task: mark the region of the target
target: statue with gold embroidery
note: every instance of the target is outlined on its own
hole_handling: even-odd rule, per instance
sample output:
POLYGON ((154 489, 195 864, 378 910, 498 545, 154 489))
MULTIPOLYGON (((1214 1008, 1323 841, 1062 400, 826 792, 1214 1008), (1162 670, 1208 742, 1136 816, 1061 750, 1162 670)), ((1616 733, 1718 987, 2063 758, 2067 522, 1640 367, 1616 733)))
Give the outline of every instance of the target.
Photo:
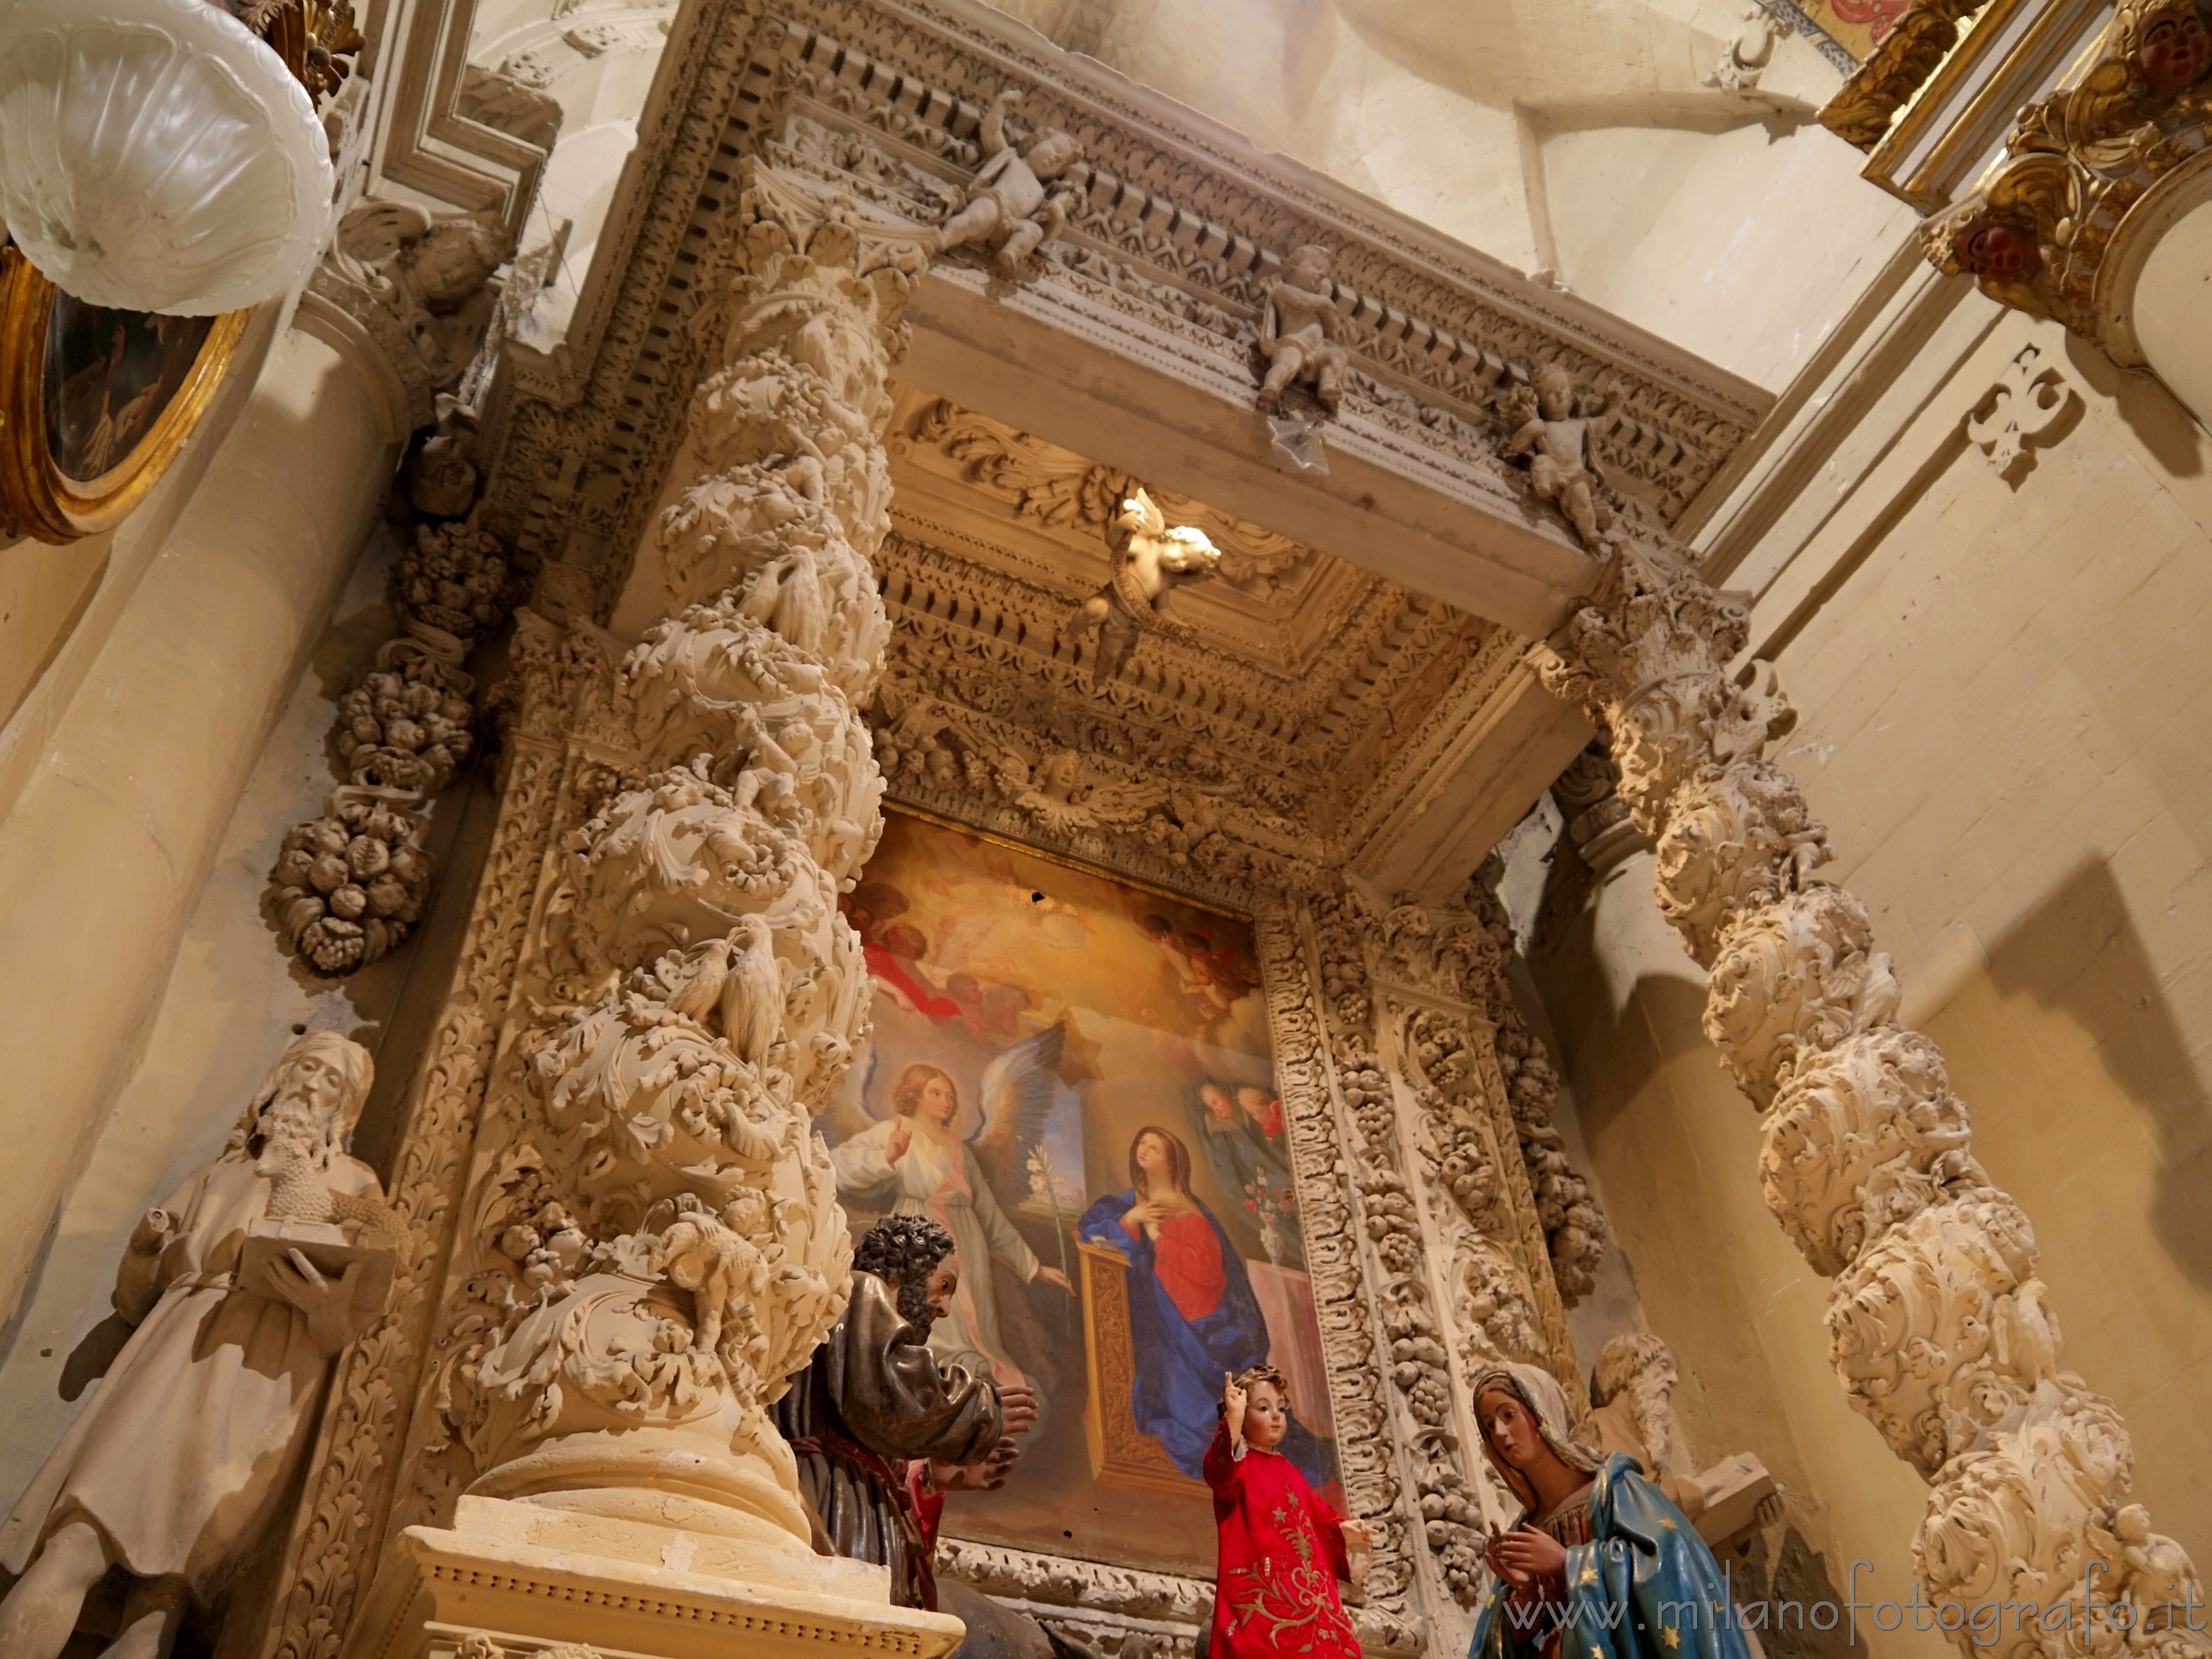
POLYGON ((1586 1652, 1607 1659, 1748 1659, 1749 1647, 1735 1616, 1721 1568, 1688 1517, 1622 1453, 1603 1454, 1571 1435, 1565 1394, 1551 1374, 1534 1365, 1515 1364, 1486 1370, 1474 1383, 1474 1413, 1487 1459, 1524 1507, 1510 1529, 1492 1532, 1486 1554, 1497 1578, 1484 1590, 1469 1659, 1578 1659, 1586 1652))

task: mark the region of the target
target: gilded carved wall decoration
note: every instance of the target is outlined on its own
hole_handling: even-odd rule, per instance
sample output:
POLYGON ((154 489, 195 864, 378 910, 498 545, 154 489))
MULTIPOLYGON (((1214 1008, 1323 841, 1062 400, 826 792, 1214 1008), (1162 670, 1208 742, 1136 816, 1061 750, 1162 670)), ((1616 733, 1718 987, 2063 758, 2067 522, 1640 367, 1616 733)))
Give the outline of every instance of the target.
POLYGON ((1989 0, 1916 0, 1908 6, 1890 0, 1895 9, 1887 28, 1839 90, 1820 112, 1820 124, 1861 149, 1872 149, 1888 131, 1896 114, 1929 80, 1959 40, 1964 26, 1989 0))
POLYGON ((2158 205, 2201 172, 2212 137, 2212 19, 2195 0, 2122 0, 2074 84, 2021 110, 1999 157, 1969 195, 1921 227, 1922 243, 1929 260, 1947 274, 1972 276, 1984 294, 2009 307, 2055 320, 2104 346, 2124 365, 2142 362, 2115 276, 2139 234, 2155 236, 2158 205))

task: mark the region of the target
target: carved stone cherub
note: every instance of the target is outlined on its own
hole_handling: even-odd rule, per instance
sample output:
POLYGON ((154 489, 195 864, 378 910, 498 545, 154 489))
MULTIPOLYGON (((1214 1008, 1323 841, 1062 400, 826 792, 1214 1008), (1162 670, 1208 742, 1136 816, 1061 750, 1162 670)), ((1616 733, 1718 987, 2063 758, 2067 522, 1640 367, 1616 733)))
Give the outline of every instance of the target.
POLYGON ((1258 408, 1266 414, 1279 412, 1285 391, 1293 384, 1306 384, 1333 416, 1340 408, 1349 352, 1340 342, 1343 324, 1331 294, 1329 250, 1316 244, 1294 248, 1270 289, 1261 322, 1260 348, 1270 364, 1257 397, 1258 408))
POLYGON ((360 1045, 327 1030, 292 1042, 247 1107, 221 1154, 193 1172, 132 1231, 116 1278, 115 1310, 136 1329, 0 1530, 0 1565, 20 1577, 0 1605, 0 1651, 13 1659, 55 1659, 70 1643, 84 1595, 113 1568, 128 1577, 123 1629, 108 1654, 166 1655, 188 1604, 214 1596, 283 1503, 315 1426, 334 1353, 380 1314, 402 1231, 372 1170, 343 1150, 371 1085, 372 1059, 360 1045))
POLYGON ((356 209, 340 223, 331 264, 390 314, 413 348, 433 391, 453 391, 485 339, 497 300, 488 285, 508 252, 503 232, 487 218, 472 215, 437 220, 413 204, 377 201, 356 209))
POLYGON ((1050 187, 1082 158, 1082 147, 1072 135, 1054 127, 1033 134, 1025 148, 1018 149, 1006 135, 1005 117, 1023 94, 1012 88, 1000 93, 981 120, 980 137, 985 156, 963 204, 938 231, 939 251, 967 243, 981 243, 994 248, 998 262, 1010 271, 1022 269, 1036 249, 1060 233, 1077 195, 1072 186, 1050 187))
POLYGON ((1091 681, 1096 690, 1116 677, 1133 653, 1141 634, 1150 631, 1187 640, 1194 637, 1188 627, 1169 613, 1174 590, 1218 574, 1223 556, 1204 532, 1188 526, 1170 527, 1147 493, 1139 487, 1106 527, 1106 541, 1115 562, 1112 580, 1076 609, 1069 622, 1069 637, 1078 640, 1096 630, 1100 635, 1091 681))
POLYGON ((1612 541, 1613 514, 1596 493, 1603 483, 1591 452, 1595 426, 1611 414, 1613 398, 1579 396, 1571 374, 1555 363, 1538 368, 1531 385, 1519 388, 1508 407, 1509 417, 1518 422, 1504 447, 1507 457, 1530 456, 1530 482, 1537 497, 1557 507, 1573 526, 1584 545, 1595 553, 1603 551, 1612 541))

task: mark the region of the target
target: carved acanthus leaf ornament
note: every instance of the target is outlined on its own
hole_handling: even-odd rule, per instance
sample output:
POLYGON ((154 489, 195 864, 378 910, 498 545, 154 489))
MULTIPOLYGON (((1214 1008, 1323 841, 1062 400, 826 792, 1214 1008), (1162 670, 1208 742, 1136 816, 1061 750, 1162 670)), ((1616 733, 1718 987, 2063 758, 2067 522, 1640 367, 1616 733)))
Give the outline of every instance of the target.
POLYGON ((1791 717, 1765 676, 1742 685, 1727 671, 1747 635, 1746 606, 1654 548, 1625 546, 1592 599, 1553 636, 1545 678, 1610 731, 1622 801, 1657 847, 1657 899, 1710 978, 1705 1028, 1764 1120, 1759 1176, 1771 1209, 1815 1270, 1835 1278, 1826 1319, 1836 1370, 1852 1403, 1934 1489, 1914 1544, 1915 1564, 1932 1601, 2039 1603, 2043 1622, 1959 1639, 1977 1655, 2204 1654, 2209 1644, 2177 1609, 2203 1595, 2186 1556, 2130 1499, 2131 1443, 2111 1405, 2058 1365, 2059 1334, 2039 1279, 2028 1219, 1973 1158, 1966 1109, 1952 1092, 1936 1044, 1898 1024, 1899 988, 1860 901, 1819 877, 1827 843, 1792 778, 1762 757, 1791 717), (2094 1607, 2085 1602, 2085 1565, 2095 1560, 2094 1607))
POLYGON ((2057 321, 2078 335, 2097 341, 2124 365, 2143 362, 2112 279, 2123 248, 2145 227, 2155 235, 2160 203, 2192 185, 2212 148, 2212 17, 2197 0, 2121 0, 2076 83, 2022 110, 1997 160, 1968 196, 1920 228, 1923 252, 1945 274, 1972 276, 1983 292, 2006 307, 2057 321))

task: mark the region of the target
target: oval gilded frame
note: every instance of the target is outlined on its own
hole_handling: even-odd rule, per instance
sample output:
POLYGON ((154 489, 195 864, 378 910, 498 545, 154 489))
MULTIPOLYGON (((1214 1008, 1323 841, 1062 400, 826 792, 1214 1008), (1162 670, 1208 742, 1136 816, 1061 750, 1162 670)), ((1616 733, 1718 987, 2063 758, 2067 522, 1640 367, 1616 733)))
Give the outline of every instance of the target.
POLYGON ((49 325, 56 289, 12 246, 0 251, 0 514, 22 532, 50 544, 65 544, 118 524, 144 499, 173 461, 214 399, 242 342, 251 310, 235 311, 216 318, 185 380, 129 454, 98 478, 86 483, 65 476, 55 464, 46 428, 46 378, 49 325))

